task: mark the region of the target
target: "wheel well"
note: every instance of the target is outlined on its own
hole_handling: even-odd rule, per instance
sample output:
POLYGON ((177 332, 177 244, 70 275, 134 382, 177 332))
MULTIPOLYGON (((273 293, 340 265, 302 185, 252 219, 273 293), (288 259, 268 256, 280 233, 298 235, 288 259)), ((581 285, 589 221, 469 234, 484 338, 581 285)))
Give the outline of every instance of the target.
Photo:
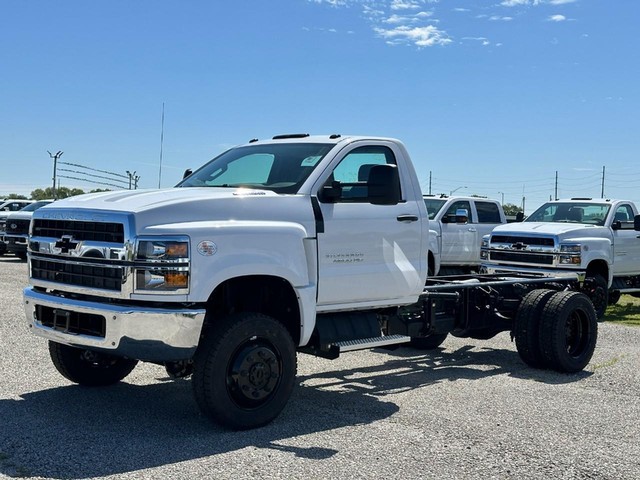
POLYGON ((278 277, 257 275, 239 277, 228 280, 219 285, 211 295, 207 303, 207 322, 217 318, 221 318, 239 312, 251 312, 262 313, 280 321, 290 333, 295 343, 299 343, 300 337, 300 311, 297 296, 294 289, 288 281, 278 277))
POLYGON ((596 274, 600 274, 604 279, 608 281, 609 279, 608 264, 603 260, 595 260, 590 263, 587 268, 586 272, 587 276, 592 276, 596 274))

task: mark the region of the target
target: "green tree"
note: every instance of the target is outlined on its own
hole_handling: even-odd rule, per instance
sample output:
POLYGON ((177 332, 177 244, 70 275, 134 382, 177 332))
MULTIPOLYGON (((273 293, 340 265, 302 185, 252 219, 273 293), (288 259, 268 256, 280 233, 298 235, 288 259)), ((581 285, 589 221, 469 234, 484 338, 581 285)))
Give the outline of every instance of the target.
POLYGON ((4 198, 8 199, 6 200, 11 200, 16 199, 14 200, 23 199, 28 199, 28 197, 24 195, 12 193, 4 197, 2 197, 0 194, 0 197, 4 198))
MULTIPOLYGON (((56 198, 61 199, 66 198, 72 196, 80 195, 86 193, 81 189, 75 188, 71 189, 67 187, 61 187, 56 189, 56 198)), ((32 199, 37 200, 50 199, 54 198, 53 191, 52 187, 48 187, 44 189, 37 189, 31 192, 32 199)))
POLYGON ((522 208, 514 204, 511 204, 507 203, 503 205, 503 208, 505 215, 511 216, 515 216, 517 213, 522 211, 522 208))

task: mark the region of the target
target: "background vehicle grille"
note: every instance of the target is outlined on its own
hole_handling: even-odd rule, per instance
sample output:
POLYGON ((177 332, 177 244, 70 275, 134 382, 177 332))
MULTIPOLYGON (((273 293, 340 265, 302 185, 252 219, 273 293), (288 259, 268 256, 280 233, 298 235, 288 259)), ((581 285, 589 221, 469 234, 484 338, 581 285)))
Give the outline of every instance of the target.
POLYGON ((522 244, 526 245, 545 246, 554 247, 554 242, 553 238, 543 237, 527 237, 508 235, 493 235, 491 238, 491 243, 512 244, 522 243, 522 244))
POLYGON ((84 287, 117 291, 121 291, 124 271, 122 267, 106 267, 67 262, 65 263, 57 262, 35 258, 31 259, 31 278, 47 281, 55 282, 64 284, 84 287))
POLYGON ((66 220, 34 219, 33 236, 60 238, 64 235, 71 235, 75 241, 94 241, 123 244, 124 242, 124 227, 121 223, 72 221, 66 220))
POLYGON ((14 220, 12 219, 6 223, 6 234, 27 234, 29 230, 30 219, 18 219, 14 220))
POLYGON ((523 263, 545 265, 553 265, 553 255, 527 252, 509 251, 491 251, 490 258, 493 261, 501 261, 523 263))

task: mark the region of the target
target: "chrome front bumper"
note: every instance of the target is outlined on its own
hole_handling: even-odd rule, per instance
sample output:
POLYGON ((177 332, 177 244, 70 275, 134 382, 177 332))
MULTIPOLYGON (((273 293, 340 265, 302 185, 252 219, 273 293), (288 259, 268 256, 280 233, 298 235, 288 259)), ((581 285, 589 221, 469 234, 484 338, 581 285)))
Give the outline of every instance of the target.
POLYGON ((77 347, 103 351, 112 354, 141 360, 161 362, 188 359, 193 356, 198 345, 206 311, 202 309, 169 309, 121 305, 75 300, 35 291, 31 286, 24 290, 24 304, 27 322, 37 335, 52 341, 77 347), (80 333, 64 323, 65 316, 74 318, 74 325, 85 317, 104 319, 104 335, 80 333), (52 314, 56 320, 52 322, 39 317, 44 312, 52 314))
POLYGON ((545 277, 575 278, 584 279, 585 272, 580 270, 573 270, 551 269, 516 266, 510 266, 488 263, 482 263, 480 269, 480 273, 495 274, 522 273, 533 274, 545 277))

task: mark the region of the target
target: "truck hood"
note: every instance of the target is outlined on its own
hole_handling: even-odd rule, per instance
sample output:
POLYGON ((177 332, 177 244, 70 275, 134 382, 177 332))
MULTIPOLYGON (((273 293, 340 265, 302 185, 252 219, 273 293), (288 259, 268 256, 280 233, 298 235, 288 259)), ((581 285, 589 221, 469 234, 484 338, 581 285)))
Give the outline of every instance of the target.
POLYGON ((523 222, 519 223, 511 223, 498 226, 492 231, 492 235, 501 234, 525 234, 565 236, 572 233, 578 232, 582 232, 581 235, 590 236, 600 236, 595 232, 608 230, 603 227, 593 225, 574 223, 531 222, 523 222))
POLYGON ((58 201, 37 210, 33 218, 55 218, 83 220, 117 214, 128 214, 135 219, 135 229, 139 233, 150 227, 159 227, 192 222, 239 221, 265 221, 292 222, 313 228, 313 211, 309 197, 301 195, 282 195, 266 190, 229 188, 178 188, 108 192, 82 195, 58 201))

